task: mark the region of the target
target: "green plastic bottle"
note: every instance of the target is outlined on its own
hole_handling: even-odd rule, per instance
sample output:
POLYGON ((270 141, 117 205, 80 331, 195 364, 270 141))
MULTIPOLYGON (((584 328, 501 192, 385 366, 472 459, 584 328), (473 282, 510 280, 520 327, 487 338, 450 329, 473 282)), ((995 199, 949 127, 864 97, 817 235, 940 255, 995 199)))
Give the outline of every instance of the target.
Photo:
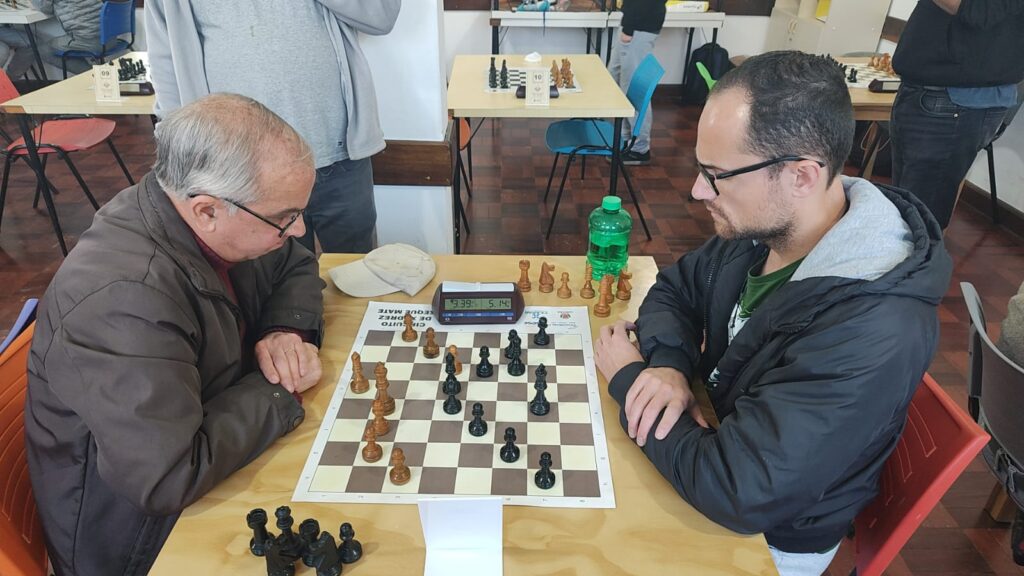
POLYGON ((600 206, 589 215, 589 246, 587 258, 593 269, 593 280, 599 280, 606 274, 617 276, 628 260, 628 247, 632 224, 632 219, 628 212, 622 210, 621 199, 616 196, 605 196, 600 206))

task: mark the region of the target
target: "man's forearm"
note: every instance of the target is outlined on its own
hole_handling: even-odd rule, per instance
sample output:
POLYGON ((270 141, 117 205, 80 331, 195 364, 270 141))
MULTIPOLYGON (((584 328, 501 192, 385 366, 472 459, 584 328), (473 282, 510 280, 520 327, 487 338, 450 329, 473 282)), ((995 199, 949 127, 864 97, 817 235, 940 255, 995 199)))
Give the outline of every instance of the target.
POLYGON ((960 9, 961 0, 931 0, 944 11, 951 15, 956 15, 960 9))

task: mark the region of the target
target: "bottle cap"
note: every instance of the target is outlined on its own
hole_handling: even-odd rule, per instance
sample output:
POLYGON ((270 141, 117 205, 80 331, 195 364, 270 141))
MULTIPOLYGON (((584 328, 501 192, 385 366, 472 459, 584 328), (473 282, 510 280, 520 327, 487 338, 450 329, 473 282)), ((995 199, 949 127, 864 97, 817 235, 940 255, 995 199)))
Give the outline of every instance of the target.
POLYGON ((604 210, 612 212, 616 212, 620 210, 622 202, 620 197, 615 196, 606 196, 602 199, 602 203, 601 205, 604 210))

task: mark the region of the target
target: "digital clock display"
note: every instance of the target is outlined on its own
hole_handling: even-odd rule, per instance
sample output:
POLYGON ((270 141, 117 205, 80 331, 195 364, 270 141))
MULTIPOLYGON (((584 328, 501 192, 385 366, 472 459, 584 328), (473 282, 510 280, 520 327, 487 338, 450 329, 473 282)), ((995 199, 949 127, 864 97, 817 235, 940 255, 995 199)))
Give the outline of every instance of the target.
POLYGON ((480 310, 492 310, 496 311, 501 310, 510 310, 512 307, 512 298, 444 298, 444 306, 446 310, 451 311, 480 310))

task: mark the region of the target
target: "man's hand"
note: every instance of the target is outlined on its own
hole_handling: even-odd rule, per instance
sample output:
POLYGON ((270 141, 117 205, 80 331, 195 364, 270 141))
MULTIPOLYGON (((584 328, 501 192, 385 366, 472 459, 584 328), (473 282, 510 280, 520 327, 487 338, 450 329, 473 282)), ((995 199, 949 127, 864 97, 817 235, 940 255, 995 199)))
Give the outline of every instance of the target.
POLYGON ((267 380, 274 384, 279 384, 290 393, 301 393, 315 385, 321 377, 322 369, 316 346, 304 342, 298 335, 287 332, 270 332, 255 345, 255 355, 260 368, 267 380))
POLYGON ((624 367, 635 362, 644 361, 635 344, 629 340, 629 332, 635 330, 635 324, 624 321, 618 321, 612 326, 603 326, 600 331, 600 335, 595 346, 595 360, 597 367, 608 382, 624 367))
POLYGON ((684 375, 676 369, 667 367, 645 369, 636 379, 627 394, 624 408, 627 420, 627 432, 631 438, 635 438, 638 446, 644 446, 653 425, 659 414, 664 413, 654 435, 658 439, 664 439, 683 413, 687 412, 702 428, 708 426, 684 375))
POLYGON ((632 40, 632 36, 624 33, 621 33, 620 38, 622 44, 629 44, 632 40))

